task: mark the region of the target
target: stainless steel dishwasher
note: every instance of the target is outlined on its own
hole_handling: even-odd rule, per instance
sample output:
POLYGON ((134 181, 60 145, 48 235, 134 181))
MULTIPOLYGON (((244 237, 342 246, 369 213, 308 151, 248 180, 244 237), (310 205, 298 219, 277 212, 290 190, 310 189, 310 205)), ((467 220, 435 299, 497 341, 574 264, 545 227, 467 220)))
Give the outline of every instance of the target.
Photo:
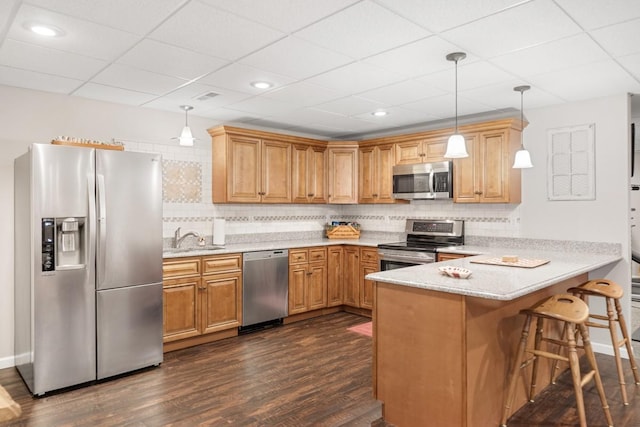
POLYGON ((281 320, 288 315, 288 249, 274 250, 243 253, 243 306, 242 329, 264 323, 281 320))

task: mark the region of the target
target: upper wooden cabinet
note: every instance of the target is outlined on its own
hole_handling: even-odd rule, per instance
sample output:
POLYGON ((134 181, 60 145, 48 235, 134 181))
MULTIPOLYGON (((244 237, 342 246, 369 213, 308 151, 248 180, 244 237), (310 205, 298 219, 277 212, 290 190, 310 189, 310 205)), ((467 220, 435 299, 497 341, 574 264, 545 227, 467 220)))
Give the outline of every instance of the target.
POLYGON ((521 203, 521 176, 520 169, 513 169, 512 164, 515 153, 519 147, 520 129, 519 121, 517 129, 513 127, 514 121, 510 120, 504 120, 482 125, 477 125, 475 129, 470 126, 460 132, 465 136, 469 157, 454 160, 454 203, 521 203))
POLYGON ((358 202, 358 142, 328 142, 328 199, 329 203, 340 204, 350 204, 358 202))
POLYGON ((392 175, 394 163, 394 144, 386 144, 384 145, 362 146, 359 149, 358 203, 394 203, 397 201, 393 197, 393 180, 392 175))
POLYGON ((327 150, 326 146, 316 145, 292 144, 292 191, 293 203, 327 203, 327 150))
POLYGON ((212 153, 213 203, 292 203, 292 146, 293 142, 317 144, 321 141, 267 132, 224 126, 208 129, 212 139, 212 153))
POLYGON ((449 138, 445 136, 436 136, 397 142, 395 145, 395 150, 396 164, 409 164, 444 161, 444 155, 446 151, 447 139, 449 138))

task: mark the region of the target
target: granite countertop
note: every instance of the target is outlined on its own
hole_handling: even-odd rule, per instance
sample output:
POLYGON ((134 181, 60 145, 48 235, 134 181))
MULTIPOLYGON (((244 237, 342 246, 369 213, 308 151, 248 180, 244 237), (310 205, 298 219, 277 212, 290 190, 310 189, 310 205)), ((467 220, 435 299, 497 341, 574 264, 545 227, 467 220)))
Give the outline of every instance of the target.
POLYGON ((366 279, 394 284, 495 300, 512 300, 562 281, 621 260, 621 254, 608 253, 556 252, 552 251, 506 248, 461 246, 458 250, 442 249, 443 252, 456 252, 468 254, 480 252, 484 254, 437 263, 427 264, 368 274, 366 279), (516 255, 521 259, 549 259, 550 263, 534 268, 526 268, 507 266, 479 264, 471 261, 503 256, 510 254, 516 255), (440 273, 439 268, 445 265, 467 268, 473 272, 468 279, 451 278, 440 273))
POLYGON ((290 249, 305 247, 340 245, 346 244, 351 245, 374 247, 381 243, 386 243, 387 241, 376 238, 344 239, 335 239, 319 238, 317 239, 304 239, 258 242, 230 244, 223 247, 209 246, 176 249, 166 248, 163 251, 163 258, 176 258, 194 256, 202 256, 249 252, 267 250, 290 249))

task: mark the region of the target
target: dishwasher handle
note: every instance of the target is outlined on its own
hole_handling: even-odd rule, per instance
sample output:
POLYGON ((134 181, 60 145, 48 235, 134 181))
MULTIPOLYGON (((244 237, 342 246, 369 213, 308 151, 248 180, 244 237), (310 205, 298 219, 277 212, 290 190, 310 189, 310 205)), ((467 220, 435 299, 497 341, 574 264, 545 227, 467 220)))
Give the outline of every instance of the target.
POLYGON ((288 257, 288 249, 281 249, 277 250, 260 251, 252 252, 247 252, 243 253, 243 260, 244 262, 253 260, 264 259, 277 258, 288 257))

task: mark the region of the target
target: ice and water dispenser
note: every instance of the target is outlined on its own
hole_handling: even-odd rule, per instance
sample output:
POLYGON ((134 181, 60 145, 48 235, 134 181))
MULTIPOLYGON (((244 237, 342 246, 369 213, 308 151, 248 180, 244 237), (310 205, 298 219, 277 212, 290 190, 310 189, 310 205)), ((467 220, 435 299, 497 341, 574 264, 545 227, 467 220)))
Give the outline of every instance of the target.
POLYGON ((42 218, 42 271, 46 272, 49 271, 84 268, 85 217, 65 217, 63 218, 42 218))

